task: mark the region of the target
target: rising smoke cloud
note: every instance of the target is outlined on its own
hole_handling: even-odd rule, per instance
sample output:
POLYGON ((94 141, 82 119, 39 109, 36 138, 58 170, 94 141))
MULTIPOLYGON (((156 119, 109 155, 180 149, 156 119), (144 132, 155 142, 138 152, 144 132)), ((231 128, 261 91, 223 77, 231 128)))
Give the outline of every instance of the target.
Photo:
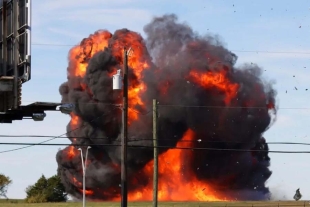
MULTIPOLYGON (((82 41, 80 45, 69 51, 68 80, 59 87, 63 103, 75 103, 76 107, 71 120, 67 127, 68 135, 73 144, 96 145, 89 152, 89 159, 87 167, 86 193, 90 199, 113 200, 119 198, 120 190, 120 147, 103 146, 103 144, 120 144, 121 110, 116 104, 121 104, 121 92, 112 91, 112 76, 122 65, 122 48, 131 46, 134 50, 130 66, 130 82, 129 101, 131 110, 129 114, 130 119, 129 132, 130 145, 147 146, 143 148, 128 148, 129 181, 130 179, 129 192, 143 191, 152 181, 152 174, 147 174, 143 169, 152 159, 153 154, 152 141, 152 113, 148 113, 152 107, 152 99, 156 98, 163 106, 159 106, 159 146, 167 146, 160 149, 160 155, 166 153, 178 143, 189 129, 193 130, 192 140, 203 140, 191 143, 192 147, 206 148, 237 149, 246 151, 223 151, 198 150, 190 151, 190 163, 183 157, 184 166, 193 173, 187 176, 193 176, 198 180, 212 186, 213 192, 219 192, 219 199, 260 200, 269 198, 270 192, 265 183, 272 173, 269 169, 270 159, 267 152, 249 152, 245 150, 257 149, 269 150, 263 134, 271 125, 276 114, 275 103, 276 93, 271 83, 262 78, 262 69, 254 64, 246 64, 240 68, 234 67, 238 57, 226 49, 216 37, 196 34, 187 24, 179 23, 175 14, 155 18, 143 28, 147 39, 142 38, 140 34, 126 29, 117 30, 112 34, 105 30, 100 30, 82 41)), ((81 198, 82 178, 81 159, 77 150, 70 146, 57 153, 58 172, 69 194, 77 198, 81 198)), ((166 196, 161 200, 180 200, 179 198, 166 196)), ((195 200, 205 200, 198 195, 195 200)), ((138 200, 148 200, 147 196, 143 197, 138 200)), ((191 178, 185 176, 185 180, 191 178)))

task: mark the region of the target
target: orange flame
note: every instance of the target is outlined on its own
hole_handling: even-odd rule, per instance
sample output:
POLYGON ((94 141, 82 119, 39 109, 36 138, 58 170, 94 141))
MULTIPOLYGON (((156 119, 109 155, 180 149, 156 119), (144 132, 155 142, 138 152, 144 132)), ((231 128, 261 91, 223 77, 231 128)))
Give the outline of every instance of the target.
POLYGON ((72 64, 74 64, 75 71, 74 71, 73 75, 76 76, 84 77, 85 75, 88 64, 86 60, 93 56, 96 53, 101 50, 104 50, 108 45, 108 41, 111 37, 112 36, 110 32, 101 30, 95 33, 96 34, 91 35, 86 39, 78 46, 73 47, 70 52, 69 59, 72 64))
POLYGON ((69 159, 73 159, 78 153, 78 152, 73 146, 69 146, 67 155, 69 159))
MULTIPOLYGON (((174 149, 170 149, 158 157, 158 172, 159 176, 158 183, 158 200, 161 201, 217 201, 226 200, 226 198, 213 190, 211 186, 206 182, 198 180, 190 170, 189 166, 188 166, 192 158, 192 153, 190 150, 174 149)), ((141 189, 128 193, 128 201, 143 201, 152 200, 153 192, 153 184, 151 181, 149 184, 141 189)), ((187 148, 192 147, 189 140, 193 140, 195 135, 193 131, 189 129, 184 135, 182 139, 178 142, 177 147, 182 148, 187 148)), ((151 176, 153 173, 153 166, 154 162, 150 161, 144 168, 142 172, 147 175, 151 176)), ((119 197, 114 200, 120 200, 119 197)))
POLYGON ((75 186, 80 187, 82 186, 82 183, 78 181, 74 176, 72 179, 75 186))
POLYGON ((76 128, 78 125, 79 121, 79 117, 73 113, 69 114, 71 115, 71 119, 70 124, 71 128, 76 128))
POLYGON ((147 90, 147 86, 142 82, 143 72, 144 70, 149 68, 150 64, 150 60, 148 60, 144 57, 145 51, 146 53, 146 48, 143 44, 143 40, 141 36, 136 33, 132 32, 128 32, 126 33, 117 33, 116 35, 120 37, 119 39, 115 40, 112 46, 113 50, 113 55, 123 60, 124 52, 123 48, 127 48, 129 50, 129 45, 131 49, 128 55, 128 66, 132 71, 136 78, 130 78, 129 82, 128 93, 129 110, 128 111, 128 122, 130 125, 133 121, 138 120, 138 113, 134 108, 138 107, 143 109, 145 106, 140 96, 147 90))
MULTIPOLYGON (((149 64, 145 61, 141 61, 142 56, 143 52, 141 48, 139 47, 143 48, 142 44, 141 46, 136 46, 136 48, 134 48, 133 53, 129 56, 128 61, 128 66, 133 69, 133 71, 139 81, 134 81, 133 83, 129 81, 129 85, 128 96, 129 104, 131 107, 135 107, 139 106, 140 107, 144 107, 144 104, 141 98, 141 96, 147 89, 146 85, 141 81, 142 77, 142 72, 149 67, 149 64)), ((130 108, 129 107, 128 113, 129 121, 128 119, 129 124, 133 121, 138 120, 138 114, 134 109, 130 108)))
MULTIPOLYGON (((143 108, 144 104, 141 99, 141 94, 147 90, 146 86, 141 80, 143 71, 148 68, 150 64, 143 56, 145 48, 141 43, 140 36, 134 33, 127 33, 125 38, 123 37, 124 42, 117 42, 112 46, 114 50, 114 56, 121 59, 123 56, 123 52, 124 44, 131 45, 133 51, 129 54, 128 61, 128 66, 132 69, 135 76, 137 77, 136 80, 129 80, 128 97, 130 107, 128 111, 128 121, 129 125, 133 121, 138 120, 138 114, 136 110, 133 109, 137 107, 143 108)), ((85 76, 88 64, 87 60, 91 58, 94 54, 108 47, 109 40, 112 36, 111 32, 105 31, 99 31, 85 39, 81 43, 81 44, 72 48, 69 54, 69 58, 71 66, 70 68, 74 68, 74 71, 70 71, 70 75, 83 78, 85 76)), ((83 83, 81 83, 82 90, 86 90, 87 86, 83 83)))
POLYGON ((205 88, 208 88, 215 87, 222 91, 226 94, 226 95, 224 100, 227 106, 230 102, 235 96, 237 92, 238 88, 238 84, 232 83, 226 78, 226 72, 227 71, 223 70, 220 72, 209 72, 201 73, 197 72, 193 69, 190 73, 190 77, 191 77, 193 81, 205 88))
MULTIPOLYGON (((85 195, 93 195, 94 192, 91 190, 85 190, 85 195)), ((83 190, 81 189, 77 189, 82 193, 83 193, 83 190)))
MULTIPOLYGON (((71 130, 73 130, 77 128, 79 123, 79 117, 73 113, 70 113, 71 118, 70 122, 70 126, 71 130)), ((72 141, 72 143, 76 142, 76 138, 73 138, 72 141)))

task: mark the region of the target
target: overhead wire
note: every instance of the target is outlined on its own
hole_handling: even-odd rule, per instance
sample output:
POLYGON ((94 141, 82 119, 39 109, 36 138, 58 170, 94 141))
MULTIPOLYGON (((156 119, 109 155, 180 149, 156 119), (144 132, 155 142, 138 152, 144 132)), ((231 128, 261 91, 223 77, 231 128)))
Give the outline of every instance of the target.
MULTIPOLYGON (((27 146, 17 148, 8 150, 0 151, 0 154, 14 151, 20 150, 31 147, 38 145, 43 144, 50 141, 54 140, 67 134, 68 133, 70 133, 79 129, 85 126, 85 124, 84 124, 81 126, 64 133, 60 135, 44 141, 37 143, 30 144, 27 146)), ((90 121, 90 123, 96 120, 104 115, 105 113, 102 114, 102 115, 95 118, 90 121)))
MULTIPOLYGON (((81 139, 100 140, 111 140, 111 138, 107 137, 76 137, 62 136, 42 135, 0 135, 0 138, 49 138, 51 137, 55 139, 81 139)), ((174 138, 158 138, 159 141, 169 141, 188 142, 192 142, 197 143, 195 142, 202 143, 216 143, 235 144, 256 144, 256 142, 228 141, 208 140, 200 140, 202 139, 194 140, 178 140, 174 138)), ((306 146, 310 145, 310 143, 302 142, 266 142, 266 144, 271 145, 306 145, 306 146)), ((131 139, 129 138, 128 142, 143 141, 152 141, 155 139, 131 139)), ((120 143, 120 140, 115 140, 116 142, 119 141, 120 143)))
MULTIPOLYGON (((0 139, 2 137, 44 137, 46 138, 51 137, 53 138, 37 143, 32 143, 27 146, 14 149, 2 151, 0 151, 0 153, 2 153, 14 151, 38 145, 42 145, 47 142, 51 141, 55 139, 65 138, 80 139, 84 139, 88 137, 71 137, 65 136, 66 134, 74 131, 82 127, 83 127, 83 125, 81 126, 58 136, 38 135, 0 135, 0 139)), ((214 141, 206 140, 187 140, 165 139, 160 139, 161 141, 170 140, 185 142, 192 142, 213 143, 224 143, 229 144, 227 143, 246 144, 255 144, 255 142, 248 142, 226 141, 220 141, 212 140, 214 141)), ((172 105, 174 104, 167 105, 163 104, 159 104, 158 106, 177 107, 200 107, 219 108, 220 106, 201 106, 195 105, 172 105)), ((267 142, 267 144, 275 144, 294 145, 310 145, 310 143, 285 142, 267 142)), ((142 141, 155 140, 153 139, 131 139, 133 140, 128 140, 129 142, 142 141)), ((153 111, 151 110, 145 113, 142 113, 133 109, 133 111, 140 114, 145 115, 146 115, 153 111)), ((105 103, 101 103, 104 104, 118 106, 117 108, 121 105, 119 104, 105 103)), ((111 139, 107 137, 97 137, 95 138, 91 138, 94 139, 111 139)), ((16 145, 20 144, 23 145, 27 145, 27 142, 26 144, 22 143, 13 143, 11 144, 16 145)), ((247 107, 227 107, 230 108, 249 108, 247 107)), ((0 143, 2 145, 7 144, 5 145, 9 145, 9 143, 0 143)), ((100 117, 100 116, 91 121, 91 122, 95 120, 100 117)), ((264 108, 262 107, 253 107, 256 108, 264 108)), ((225 107, 220 107, 223 108, 227 108, 225 107)), ((64 144, 67 145, 69 144, 64 144)))
MULTIPOLYGON (((158 107, 170 107, 189 108, 208 108, 223 109, 221 108, 230 109, 265 109, 269 107, 265 106, 225 106, 205 105, 190 105, 172 104, 158 104, 158 107)), ((118 106, 118 107, 122 106, 122 104, 108 103, 97 102, 93 103, 81 103, 67 102, 62 104, 68 104, 87 105, 92 105, 90 104, 97 105, 103 105, 118 106)), ((286 110, 284 109, 293 110, 310 110, 310 107, 276 107, 276 109, 277 109, 286 110)), ((138 111, 134 109, 129 107, 132 110, 143 115, 146 115, 150 113, 152 111, 151 110, 144 113, 138 111)), ((36 101, 34 101, 23 101, 23 103, 32 103, 36 101)))
MULTIPOLYGON (((265 150, 261 149, 257 150, 253 149, 237 149, 221 148, 195 147, 181 147, 177 146, 173 147, 169 146, 157 146, 156 148, 170 149, 189 150, 197 150, 218 151, 224 151, 245 152, 260 152, 277 153, 298 154, 310 154, 310 151, 291 151, 271 150, 265 150)), ((76 147, 84 146, 99 147, 97 146, 114 147, 119 147, 122 145, 120 144, 69 144, 71 145, 60 143, 47 143, 49 144, 43 143, 0 143, 0 145, 17 145, 38 146, 78 146, 76 147)), ((128 148, 155 148, 154 146, 138 145, 128 145, 128 148)))
MULTIPOLYGON (((192 108, 218 108, 235 109, 265 109, 268 107, 266 106, 233 106, 219 106, 201 105, 186 105, 162 104, 158 104, 158 106, 169 107, 175 107, 192 108)), ((294 107, 296 108, 290 107, 286 107, 280 108, 281 107, 275 109, 305 109, 309 110, 310 108, 302 107, 304 108, 294 107)))
MULTIPOLYGON (((265 53, 282 54, 310 54, 310 52, 306 52, 296 51, 295 52, 289 51, 276 51, 258 50, 229 50, 233 52, 251 53, 265 53)), ((78 44, 59 44, 41 43, 33 43, 30 45, 45 46, 51 46, 64 47, 68 47, 81 46, 78 44)), ((208 51, 210 50, 202 49, 188 49, 186 50, 197 51, 208 51)))

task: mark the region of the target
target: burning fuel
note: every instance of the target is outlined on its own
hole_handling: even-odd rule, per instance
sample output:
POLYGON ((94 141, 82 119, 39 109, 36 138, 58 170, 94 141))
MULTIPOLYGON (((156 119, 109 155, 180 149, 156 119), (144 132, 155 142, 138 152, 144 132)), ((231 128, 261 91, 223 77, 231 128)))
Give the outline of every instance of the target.
MULTIPOLYGON (((134 50, 129 59, 129 133, 130 145, 147 146, 143 148, 128 148, 129 172, 129 200, 152 200, 152 167, 153 163, 152 132, 152 113, 148 113, 152 108, 152 99, 156 98, 162 106, 159 107, 159 146, 166 146, 160 149, 159 162, 159 200, 184 201, 236 200, 268 199, 270 193, 264 182, 270 177, 268 150, 263 134, 270 126, 276 115, 275 102, 276 93, 269 82, 262 78, 262 71, 256 64, 246 64, 238 69, 235 65, 238 57, 226 49, 216 37, 196 34, 188 25, 179 23, 173 14, 155 18, 144 28, 146 39, 136 32, 125 29, 117 30, 113 34, 105 30, 100 30, 81 41, 80 45, 71 49, 69 53, 68 80, 59 87, 63 103, 73 103, 71 120, 67 127, 68 135, 73 144, 96 145, 90 149, 87 163, 86 194, 89 199, 100 200, 120 200, 120 147, 103 146, 102 144, 120 144, 121 110, 116 106, 122 102, 121 91, 112 91, 112 77, 122 66, 123 47, 130 47, 134 50), (254 150, 265 150, 252 152, 196 150, 188 150, 172 149, 176 147, 186 147, 254 150)), ((80 152, 72 145, 57 153, 58 171, 69 194, 77 198, 82 197, 82 170, 80 152)))

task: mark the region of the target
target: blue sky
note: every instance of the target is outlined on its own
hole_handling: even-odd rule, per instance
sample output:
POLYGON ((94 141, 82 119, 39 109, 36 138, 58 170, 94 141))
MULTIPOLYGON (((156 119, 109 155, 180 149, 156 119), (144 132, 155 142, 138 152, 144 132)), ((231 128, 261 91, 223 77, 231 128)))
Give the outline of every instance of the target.
MULTIPOLYGON (((58 92, 59 85, 66 80, 67 57, 70 47, 64 46, 45 46, 40 44, 76 45, 85 37, 99 29, 107 29, 112 32, 117 29, 126 28, 139 32, 143 35, 143 26, 149 22, 153 16, 162 15, 168 13, 175 13, 181 22, 186 21, 193 29, 201 34, 208 33, 220 36, 225 46, 239 56, 237 65, 241 65, 247 62, 254 62, 266 70, 264 75, 267 79, 275 81, 275 87, 278 92, 277 100, 280 107, 276 123, 264 134, 268 142, 310 142, 310 129, 308 125, 310 118, 310 40, 310 2, 306 0, 290 1, 286 0, 258 1, 236 0, 232 1, 222 0, 195 0, 191 1, 181 0, 155 0, 151 1, 139 0, 117 0, 113 1, 103 0, 52 0, 33 0, 32 5, 32 80, 23 85, 23 104, 29 104, 35 101, 45 101, 60 102, 60 96, 58 92), (278 53, 256 52, 250 51, 283 51, 292 53, 278 53)), ((55 158, 56 153, 59 147, 33 147, 0 155, 0 172, 10 176, 14 180, 8 191, 9 198, 25 198, 25 188, 36 181, 41 174, 51 176, 56 173, 57 165, 55 158)), ((310 166, 309 162, 310 154, 270 154, 272 175, 268 184, 276 199, 291 199, 296 189, 300 188, 304 199, 310 199, 310 166)), ((69 117, 59 113, 48 113, 44 122, 35 122, 31 120, 16 121, 12 124, 1 124, 1 134, 22 134, 59 135, 65 133, 69 117)), ((307 146, 270 145, 271 150, 310 150, 307 146)), ((1 142, 41 142, 43 138, 1 138, 1 142)), ((15 148, 17 146, 0 146, 0 151, 15 148)), ((50 143, 70 143, 64 139, 59 139, 50 143)))

